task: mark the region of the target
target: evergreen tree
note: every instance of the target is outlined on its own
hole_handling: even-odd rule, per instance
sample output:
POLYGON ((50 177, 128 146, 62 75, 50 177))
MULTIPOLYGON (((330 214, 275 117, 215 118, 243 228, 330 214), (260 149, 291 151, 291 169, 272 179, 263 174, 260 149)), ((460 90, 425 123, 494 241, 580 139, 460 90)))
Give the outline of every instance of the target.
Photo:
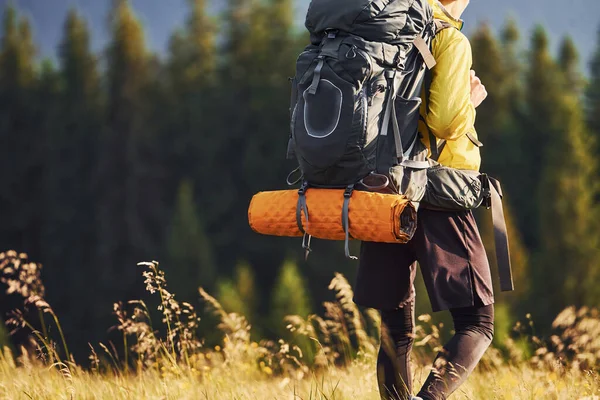
POLYGON ((287 315, 298 315, 305 318, 311 313, 309 298, 306 285, 296 264, 287 260, 282 266, 277 279, 271 298, 271 311, 270 316, 272 329, 281 337, 287 336, 284 319, 287 315))
POLYGON ((563 75, 565 76, 565 90, 573 93, 579 96, 583 88, 584 81, 579 69, 579 55, 575 44, 570 36, 566 36, 563 40, 560 47, 559 56, 559 65, 563 75))
MULTIPOLYGON (((198 207, 204 210, 210 210, 203 215, 206 228, 213 234, 217 234, 222 230, 219 226, 219 217, 232 208, 235 194, 220 174, 215 174, 216 170, 225 170, 229 167, 219 153, 219 148, 230 144, 226 133, 217 129, 216 122, 217 116, 223 112, 217 99, 220 95, 217 70, 216 24, 207 14, 205 0, 189 0, 190 14, 184 30, 177 31, 171 38, 169 46, 170 55, 168 65, 170 113, 167 132, 176 132, 176 135, 164 135, 163 141, 169 150, 166 161, 171 182, 177 183, 182 179, 189 179, 194 185, 198 207), (208 195, 218 191, 222 196, 208 195)), ((169 193, 178 189, 167 183, 169 193)))
MULTIPOLYGON (((102 128, 100 94, 100 82, 96 60, 90 49, 90 40, 87 24, 75 11, 71 9, 64 24, 63 37, 59 46, 60 71, 56 75, 57 88, 44 98, 43 109, 54 114, 50 123, 45 127, 46 137, 46 219, 43 242, 45 282, 51 287, 60 286, 78 299, 75 303, 58 291, 49 291, 49 299, 58 313, 70 310, 62 323, 69 332, 75 325, 79 327, 86 326, 91 331, 69 335, 75 339, 93 336, 94 313, 90 313, 86 297, 96 280, 92 271, 96 271, 94 253, 96 244, 95 227, 95 194, 94 190, 97 143, 102 128), (69 324, 73 319, 77 324, 69 324)), ((85 347, 87 342, 83 341, 80 347, 85 347)))
POLYGON ((559 69, 550 54, 548 47, 548 38, 543 28, 538 26, 532 35, 528 68, 526 74, 526 92, 525 96, 528 107, 527 114, 523 126, 521 145, 526 152, 528 163, 524 164, 520 174, 521 188, 525 192, 523 201, 520 205, 520 219, 524 240, 527 246, 534 251, 540 250, 539 232, 540 234, 539 203, 549 200, 538 197, 540 184, 542 178, 541 173, 547 161, 544 150, 548 143, 556 137, 563 134, 561 127, 561 117, 557 111, 560 107, 563 92, 562 87, 563 81, 560 76, 559 69))
POLYGON ((217 285, 217 298, 227 312, 235 312, 244 316, 253 325, 253 336, 259 338, 263 337, 259 334, 261 327, 265 321, 262 321, 256 311, 256 299, 254 274, 250 265, 244 262, 237 265, 236 268, 234 280, 227 279, 219 281, 217 285))
POLYGON ((506 90, 509 86, 507 81, 509 76, 504 63, 502 51, 488 24, 481 26, 476 32, 471 40, 473 52, 473 68, 487 89, 488 96, 477 110, 476 128, 480 139, 484 144, 482 151, 482 169, 494 176, 501 178, 509 175, 506 170, 510 165, 506 160, 515 144, 507 140, 504 134, 510 118, 509 111, 511 100, 507 96, 506 90), (488 147, 494 151, 487 152, 488 147))
MULTIPOLYGON (((588 125, 596 140, 596 145, 597 147, 600 140, 600 27, 598 30, 598 36, 596 50, 590 64, 590 82, 586 90, 587 110, 587 119, 588 125)), ((600 156, 600 149, 596 147, 596 151, 600 156)))
POLYGON ((168 261, 166 269, 172 291, 187 301, 192 301, 200 286, 210 291, 213 286, 216 275, 214 262, 212 258, 210 242, 204 231, 202 222, 196 210, 192 184, 188 181, 183 181, 179 188, 176 207, 171 222, 169 236, 167 241, 168 251, 168 261))
MULTIPOLYGON (((34 257, 39 257, 41 252, 41 233, 44 215, 43 172, 43 138, 39 123, 41 100, 35 96, 42 93, 43 86, 36 75, 34 62, 35 50, 32 40, 30 26, 27 20, 19 19, 14 7, 8 6, 4 10, 3 32, 0 37, 0 148, 3 152, 0 158, 0 181, 3 185, 0 194, 0 242, 4 250, 13 249, 29 253, 34 257)), ((8 296, 4 287, 0 286, 0 324, 7 313, 22 306, 22 301, 16 296, 8 296)), ((27 345, 29 332, 20 331, 11 338, 17 349, 21 345, 27 345)), ((49 77, 51 73, 44 75, 49 77)))
POLYGON ((538 30, 534 36, 532 65, 529 74, 529 90, 531 140, 529 149, 535 149, 534 160, 541 160, 537 165, 538 176, 535 181, 538 193, 537 202, 531 202, 531 213, 537 208, 538 222, 536 226, 539 231, 538 254, 532 276, 532 297, 536 302, 545 304, 541 319, 547 323, 563 308, 569 305, 579 306, 597 304, 599 291, 589 283, 590 278, 597 276, 599 232, 596 220, 598 215, 595 201, 598 191, 594 180, 597 169, 597 161, 593 152, 593 142, 585 126, 579 92, 575 89, 577 56, 573 45, 567 40, 562 46, 560 68, 556 68, 548 54, 545 36, 538 30))
MULTIPOLYGON (((287 173, 295 167, 286 163, 285 154, 289 129, 289 101, 290 87, 287 78, 293 74, 293 64, 298 52, 295 48, 297 43, 290 30, 288 2, 273 1, 264 3, 247 0, 229 0, 224 22, 223 59, 224 63, 220 76, 218 131, 226 140, 222 140, 216 152, 215 169, 219 171, 216 184, 207 186, 207 190, 223 193, 218 199, 221 204, 211 205, 211 214, 219 223, 210 229, 221 262, 229 269, 237 262, 239 255, 231 253, 229 248, 236 247, 252 265, 259 265, 257 280, 264 288, 272 286, 274 278, 272 271, 278 268, 288 252, 288 241, 282 246, 274 246, 272 240, 255 234, 240 223, 247 220, 246 210, 249 200, 257 191, 282 188, 287 173)), ((265 295, 261 304, 266 308, 268 299, 265 295)))
POLYGON ((541 184, 541 200, 539 204, 541 219, 541 237, 543 248, 543 263, 540 264, 537 278, 541 280, 541 296, 536 296, 536 301, 545 305, 544 309, 547 313, 545 320, 550 321, 556 314, 569 305, 582 306, 591 306, 600 303, 600 291, 596 282, 600 275, 600 232, 598 228, 598 209, 595 201, 598 191, 598 185, 596 181, 597 161, 590 145, 591 139, 585 127, 580 100, 574 95, 565 96, 560 108, 553 111, 563 120, 562 134, 554 136, 547 146, 546 162, 544 166, 541 184))
POLYGON ((111 25, 112 39, 107 52, 107 92, 106 127, 101 137, 100 146, 98 181, 98 259, 101 269, 99 280, 105 292, 110 294, 109 301, 126 298, 137 298, 142 287, 139 271, 134 267, 138 261, 153 259, 161 239, 155 228, 158 217, 154 214, 161 212, 161 199, 160 186, 154 184, 154 177, 148 174, 153 166, 154 154, 147 152, 144 144, 152 142, 153 138, 148 136, 155 132, 149 125, 148 93, 149 85, 149 58, 145 47, 143 30, 126 0, 116 2, 112 12, 111 25), (134 285, 137 280, 140 286, 134 285))
POLYGON ((42 211, 38 201, 41 197, 42 151, 40 133, 35 127, 36 121, 34 117, 36 106, 35 97, 36 81, 34 61, 35 51, 32 41, 30 24, 25 20, 18 20, 15 9, 9 6, 5 10, 2 37, 0 47, 0 148, 4 150, 3 155, 0 159, 0 180, 4 188, 0 193, 0 218, 3 222, 0 228, 0 242, 7 248, 14 248, 30 253, 34 258, 40 255, 40 238, 42 211))

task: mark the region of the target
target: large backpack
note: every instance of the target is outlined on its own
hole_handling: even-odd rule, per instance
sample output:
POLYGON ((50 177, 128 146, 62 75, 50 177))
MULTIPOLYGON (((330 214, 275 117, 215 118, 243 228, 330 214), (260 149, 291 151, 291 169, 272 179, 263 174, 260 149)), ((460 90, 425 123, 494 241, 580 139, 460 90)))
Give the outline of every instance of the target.
POLYGON ((430 165, 425 148, 418 137, 419 110, 422 101, 419 97, 426 67, 431 68, 436 64, 428 47, 436 31, 432 10, 427 0, 311 0, 305 24, 310 33, 311 43, 299 56, 296 65, 296 74, 292 81, 290 138, 288 148, 288 158, 297 158, 299 178, 293 179, 294 172, 287 178, 290 185, 300 183, 298 213, 308 214, 304 194, 309 187, 346 188, 343 216, 346 231, 349 199, 355 188, 393 193, 401 193, 417 203, 423 197, 427 180, 425 171, 430 165))
POLYGON ((350 188, 360 184, 371 189, 385 189, 404 194, 417 201, 423 196, 424 180, 419 184, 411 180, 413 188, 401 187, 406 168, 427 169, 426 152, 418 139, 417 130, 421 100, 419 96, 426 63, 430 69, 435 63, 428 46, 436 31, 432 11, 427 0, 311 0, 305 24, 311 35, 311 44, 298 57, 295 76, 292 81, 291 118, 291 129, 288 158, 297 157, 304 187, 350 188), (395 174, 394 166, 401 166, 395 174))
MULTIPOLYGON (((430 134, 432 160, 428 158, 429 151, 421 142, 418 131, 422 85, 430 83, 431 74, 425 72, 436 65, 429 47, 436 33, 452 26, 446 22, 434 19, 428 0, 311 0, 305 24, 310 33, 311 43, 298 57, 295 76, 292 80, 290 137, 288 147, 288 159, 298 158, 299 167, 288 176, 288 185, 300 184, 296 215, 299 230, 303 232, 302 213, 309 224, 305 193, 310 188, 345 188, 341 222, 346 235, 345 246, 346 256, 351 257, 349 251, 349 204, 354 188, 402 194, 417 203, 424 199, 429 175, 448 173, 449 178, 430 186, 444 194, 449 186, 453 195, 463 189, 452 179, 463 173, 439 165, 436 160, 445 144, 430 134), (297 171, 301 175, 296 179, 292 178, 297 171)), ((482 204, 492 208, 502 290, 513 290, 506 229, 501 204, 501 191, 498 182, 484 174, 464 172, 462 177, 477 187, 472 191, 479 196, 470 199, 462 194, 455 207, 475 208, 482 204)), ((303 247, 310 252, 310 236, 305 233, 303 247)), ((435 204, 434 198, 423 200, 435 204)))

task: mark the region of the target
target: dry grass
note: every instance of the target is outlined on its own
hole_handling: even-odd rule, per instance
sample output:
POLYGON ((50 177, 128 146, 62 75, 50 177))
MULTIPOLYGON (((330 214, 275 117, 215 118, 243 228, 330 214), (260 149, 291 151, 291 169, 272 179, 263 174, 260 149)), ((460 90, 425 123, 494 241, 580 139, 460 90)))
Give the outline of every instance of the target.
MULTIPOLYGON (((194 305, 178 301, 168 290, 166 278, 156 263, 141 263, 148 291, 158 298, 161 321, 153 321, 147 305, 139 300, 113 306, 117 324, 113 327, 121 332, 126 351, 119 355, 112 345, 99 344, 90 350, 91 369, 83 369, 74 362, 70 355, 56 315, 44 298, 44 288, 39 276, 39 266, 28 261, 26 254, 0 253, 0 279, 12 292, 22 294, 25 307, 39 311, 41 325, 54 324, 60 334, 58 340, 51 339, 45 329, 33 332, 36 345, 34 355, 24 351, 16 360, 8 348, 0 353, 0 399, 319 399, 379 399, 375 364, 380 322, 379 315, 372 310, 360 311, 352 301, 352 288, 342 275, 336 274, 329 288, 336 293, 336 302, 325 303, 326 315, 289 316, 283 321, 290 332, 289 339, 251 341, 251 327, 242 315, 227 312, 216 299, 200 288, 199 293, 206 307, 218 320, 218 328, 224 335, 222 343, 214 348, 206 348, 202 339, 197 336, 198 318, 194 305), (162 336, 152 323, 164 326, 166 333, 162 336)), ((456 399, 575 399, 600 400, 600 316, 596 310, 569 308, 558 316, 554 325, 555 333, 546 343, 535 337, 516 337, 534 347, 535 353, 531 358, 511 339, 504 344, 504 355, 496 348, 489 349, 477 370, 451 398, 456 399)), ((417 329, 414 355, 416 388, 430 372, 426 367, 441 347, 439 326, 432 324, 430 316, 422 315, 417 329)), ((32 329, 33 325, 24 319, 26 314, 16 312, 10 322, 17 329, 32 329)))
MULTIPOLYGON (((289 377, 256 376, 244 372, 245 366, 230 365, 226 368, 213 368, 203 373, 190 371, 179 374, 162 373, 155 370, 147 370, 138 374, 101 374, 77 369, 70 371, 32 365, 17 368, 10 360, 10 356, 0 361, 0 399, 201 399, 355 399, 378 400, 374 360, 369 357, 354 361, 348 368, 330 368, 318 376, 312 375, 299 380, 289 377)), ((553 399, 598 399, 600 394, 600 383, 598 375, 593 373, 571 372, 563 375, 545 370, 536 370, 526 365, 518 366, 505 366, 495 371, 479 371, 472 375, 452 398, 457 399, 504 399, 508 400, 553 399)), ((424 380, 428 370, 419 368, 415 372, 418 381, 424 380)))

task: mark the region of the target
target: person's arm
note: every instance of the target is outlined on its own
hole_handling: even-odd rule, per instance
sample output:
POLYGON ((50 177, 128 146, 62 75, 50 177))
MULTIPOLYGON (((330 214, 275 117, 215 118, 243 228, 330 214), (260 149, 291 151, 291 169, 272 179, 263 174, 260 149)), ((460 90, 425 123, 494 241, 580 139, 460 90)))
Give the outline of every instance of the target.
POLYGON ((426 118, 426 122, 429 128, 436 137, 447 140, 455 140, 466 134, 475 132, 474 126, 476 114, 475 107, 471 100, 471 76, 472 56, 470 43, 465 36, 454 31, 448 29, 440 32, 440 35, 450 35, 454 37, 449 41, 439 36, 434 42, 433 53, 436 57, 437 64, 432 70, 432 81, 429 96, 429 109, 426 118), (443 48, 435 48, 437 43, 447 43, 443 48))

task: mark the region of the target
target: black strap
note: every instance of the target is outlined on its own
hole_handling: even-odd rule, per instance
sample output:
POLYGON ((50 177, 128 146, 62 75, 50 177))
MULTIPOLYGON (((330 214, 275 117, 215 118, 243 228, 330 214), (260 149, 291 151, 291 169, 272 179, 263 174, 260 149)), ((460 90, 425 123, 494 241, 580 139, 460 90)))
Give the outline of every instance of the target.
POLYGON ((345 257, 356 260, 358 258, 351 255, 349 248, 349 241, 350 237, 349 232, 349 205, 352 194, 354 190, 354 185, 350 185, 346 187, 344 194, 344 200, 342 214, 342 225, 345 235, 345 257))
MULTIPOLYGON (((442 151, 446 145, 446 141, 441 139, 438 142, 438 139, 433 133, 429 127, 427 126, 429 137, 431 156, 432 160, 438 161, 442 151)), ((425 92, 424 92, 426 107, 426 111, 428 115, 430 106, 430 92, 432 81, 432 73, 429 69, 425 71, 424 82, 425 92)))
POLYGON ((320 80, 321 75, 321 71, 323 67, 324 63, 324 59, 320 56, 319 57, 319 61, 314 71, 312 83, 308 89, 309 94, 314 95, 316 94, 320 80))
POLYGON ((307 227, 309 222, 309 217, 305 193, 308 188, 308 184, 304 181, 303 183, 298 191, 298 195, 299 195, 297 204, 296 213, 296 219, 297 225, 300 231, 304 234, 306 234, 305 230, 302 223, 302 213, 303 211, 305 216, 307 227))
POLYGON ((321 50, 320 55, 324 57, 328 57, 338 59, 338 52, 344 38, 343 36, 337 36, 329 37, 323 42, 321 50))
POLYGON ((492 211, 492 217, 496 254, 499 276, 500 286, 502 291, 514 291, 514 286, 511 263, 507 228, 502 203, 502 191, 499 181, 482 173, 481 177, 485 196, 484 206, 492 211))

